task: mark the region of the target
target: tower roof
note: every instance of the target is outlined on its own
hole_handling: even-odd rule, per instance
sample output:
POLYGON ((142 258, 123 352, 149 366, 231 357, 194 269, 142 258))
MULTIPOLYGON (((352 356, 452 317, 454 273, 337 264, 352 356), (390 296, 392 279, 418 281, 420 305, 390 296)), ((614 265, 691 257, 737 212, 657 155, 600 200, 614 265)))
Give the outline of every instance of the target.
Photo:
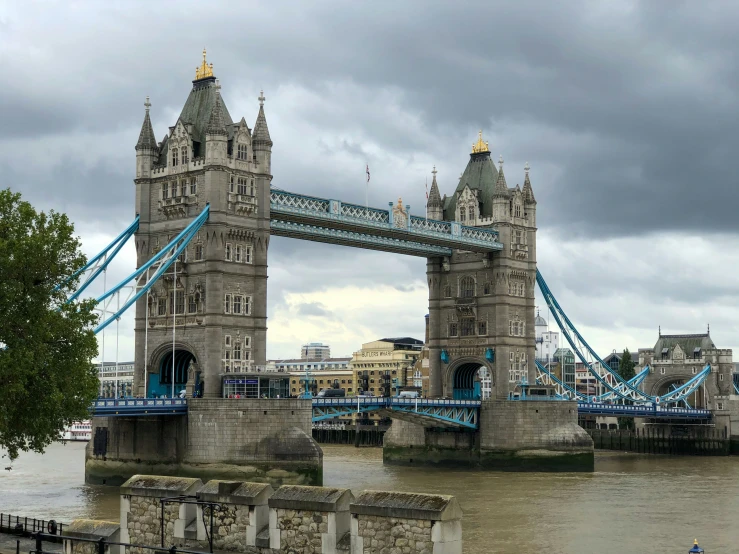
POLYGON ((509 196, 509 191, 506 182, 503 170, 503 163, 504 163, 502 155, 499 158, 499 169, 497 178, 494 190, 493 196, 502 196, 506 197, 509 196))
POLYGON ((157 144, 150 118, 149 111, 150 105, 149 98, 147 95, 145 105, 145 116, 138 141, 135 148, 137 150, 147 149, 156 150, 157 148, 157 144))
POLYGON ((482 141, 482 131, 480 131, 477 142, 473 146, 469 161, 460 179, 454 194, 447 198, 445 208, 445 219, 453 221, 456 208, 456 204, 459 193, 467 186, 471 189, 480 191, 479 196, 482 205, 480 213, 482 217, 492 217, 492 198, 495 185, 498 178, 498 173, 491 159, 488 143, 482 141))
POLYGON ((265 98, 262 90, 258 99, 260 103, 260 107, 257 119, 254 127, 253 136, 253 141, 266 143, 270 145, 273 145, 269 132, 263 107, 265 98))
POLYGON ((547 326, 548 328, 548 324, 546 320, 541 316, 537 314, 536 318, 535 319, 535 326, 547 326))
POLYGON ((428 203, 428 207, 442 207, 442 201, 437 182, 436 176, 437 172, 434 165, 432 173, 433 175, 431 188, 429 194, 428 203))

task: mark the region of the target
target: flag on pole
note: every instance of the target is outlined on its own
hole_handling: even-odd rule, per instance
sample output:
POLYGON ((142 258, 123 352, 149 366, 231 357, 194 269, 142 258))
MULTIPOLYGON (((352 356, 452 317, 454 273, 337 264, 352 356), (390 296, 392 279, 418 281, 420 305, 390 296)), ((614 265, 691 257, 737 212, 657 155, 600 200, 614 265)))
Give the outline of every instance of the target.
POLYGON ((366 167, 367 182, 371 181, 370 180, 370 173, 368 165, 366 167))

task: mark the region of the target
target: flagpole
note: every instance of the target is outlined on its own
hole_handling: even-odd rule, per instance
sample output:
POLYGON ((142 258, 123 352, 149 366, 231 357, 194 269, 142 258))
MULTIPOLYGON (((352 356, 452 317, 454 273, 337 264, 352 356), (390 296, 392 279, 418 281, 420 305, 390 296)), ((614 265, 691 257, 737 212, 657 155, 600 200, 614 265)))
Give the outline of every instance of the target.
POLYGON ((426 179, 426 191, 425 189, 426 197, 426 225, 428 222, 428 204, 429 198, 428 191, 428 187, 427 176, 426 179))

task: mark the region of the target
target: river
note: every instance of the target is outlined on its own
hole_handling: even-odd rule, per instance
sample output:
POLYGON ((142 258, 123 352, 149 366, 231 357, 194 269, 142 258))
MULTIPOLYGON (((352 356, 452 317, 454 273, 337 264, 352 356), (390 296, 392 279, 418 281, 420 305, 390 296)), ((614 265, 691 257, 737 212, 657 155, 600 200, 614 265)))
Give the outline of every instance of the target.
MULTIPOLYGON (((708 553, 735 552, 739 537, 736 517, 739 512, 739 457, 667 457, 603 452, 596 455, 596 472, 589 474, 499 473, 463 470, 457 471, 383 466, 381 449, 346 446, 324 446, 324 481, 327 486, 347 487, 357 492, 365 489, 398 490, 456 495, 464 511, 463 528, 464 552, 469 554, 566 552, 580 554, 628 552, 672 553, 687 552, 695 536, 708 553)), ((117 488, 84 485, 84 443, 53 444, 44 455, 23 453, 9 471, 0 471, 0 512, 67 521, 80 517, 118 520, 119 511, 117 488)))

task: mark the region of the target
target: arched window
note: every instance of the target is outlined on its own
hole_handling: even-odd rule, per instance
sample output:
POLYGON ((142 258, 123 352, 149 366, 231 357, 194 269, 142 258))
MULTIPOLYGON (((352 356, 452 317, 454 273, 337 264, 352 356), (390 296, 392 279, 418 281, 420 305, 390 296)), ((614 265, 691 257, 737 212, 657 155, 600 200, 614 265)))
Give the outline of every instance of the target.
POLYGON ((188 163, 189 161, 188 150, 187 146, 182 146, 181 149, 181 157, 182 163, 183 165, 188 163))
POLYGON ((469 276, 461 278, 460 285, 460 296, 463 298, 471 298, 475 296, 475 282, 473 278, 469 276))
POLYGON ((515 217, 521 217, 521 205, 518 203, 516 203, 515 206, 515 217))
POLYGON ((466 218, 466 211, 464 207, 463 207, 461 208, 460 209, 460 222, 465 222, 466 218))
POLYGON ((468 209, 469 219, 470 221, 474 221, 474 220, 476 216, 476 210, 474 204, 470 204, 468 209))
POLYGON ((176 147, 172 149, 172 166, 177 166, 178 164, 178 151, 176 147))

